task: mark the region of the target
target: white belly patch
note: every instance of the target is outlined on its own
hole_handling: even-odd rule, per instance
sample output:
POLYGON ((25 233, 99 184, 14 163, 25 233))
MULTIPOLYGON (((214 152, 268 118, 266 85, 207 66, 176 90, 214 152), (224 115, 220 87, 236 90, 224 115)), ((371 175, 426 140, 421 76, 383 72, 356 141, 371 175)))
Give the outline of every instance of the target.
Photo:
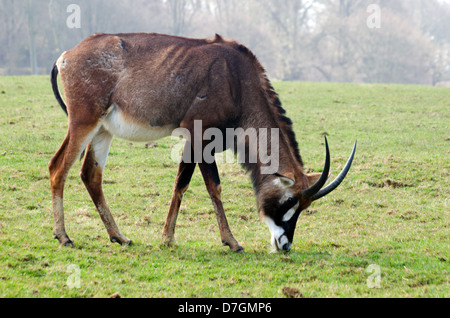
POLYGON ((171 135, 176 126, 153 127, 128 118, 122 112, 117 105, 112 105, 108 114, 103 123, 104 128, 113 135, 126 140, 137 142, 145 142, 157 140, 171 135))

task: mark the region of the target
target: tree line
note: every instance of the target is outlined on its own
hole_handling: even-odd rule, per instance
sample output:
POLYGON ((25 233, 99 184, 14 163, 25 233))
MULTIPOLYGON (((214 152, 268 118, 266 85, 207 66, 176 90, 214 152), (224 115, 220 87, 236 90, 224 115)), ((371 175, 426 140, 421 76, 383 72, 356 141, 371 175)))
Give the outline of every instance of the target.
POLYGON ((435 85, 450 81, 450 6, 448 1, 436 0, 208 0, 0 0, 0 75, 48 74, 53 63, 63 51, 70 49, 86 37, 94 33, 154 32, 201 38, 211 38, 216 33, 236 40, 250 48, 266 68, 270 77, 281 80, 420 84, 435 85))

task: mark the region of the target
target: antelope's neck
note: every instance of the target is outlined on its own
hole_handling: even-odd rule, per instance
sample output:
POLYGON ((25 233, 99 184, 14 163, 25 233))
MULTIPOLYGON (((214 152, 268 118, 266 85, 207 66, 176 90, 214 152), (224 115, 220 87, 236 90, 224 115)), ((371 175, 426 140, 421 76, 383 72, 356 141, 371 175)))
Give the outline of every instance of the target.
POLYGON ((248 122, 244 124, 241 132, 244 136, 237 134, 236 152, 240 163, 250 172, 255 192, 259 186, 267 176, 278 174, 284 174, 290 172, 297 176, 301 174, 302 170, 302 164, 296 158, 284 127, 279 125, 277 121, 263 114, 255 113, 252 117, 248 118, 248 122))

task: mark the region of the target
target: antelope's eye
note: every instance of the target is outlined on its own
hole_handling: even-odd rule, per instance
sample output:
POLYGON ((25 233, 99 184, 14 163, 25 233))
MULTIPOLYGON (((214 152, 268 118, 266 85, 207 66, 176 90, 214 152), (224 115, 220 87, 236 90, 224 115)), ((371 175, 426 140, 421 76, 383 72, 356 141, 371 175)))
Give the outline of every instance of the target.
POLYGON ((287 199, 286 203, 289 204, 293 204, 294 202, 294 198, 291 197, 287 199))

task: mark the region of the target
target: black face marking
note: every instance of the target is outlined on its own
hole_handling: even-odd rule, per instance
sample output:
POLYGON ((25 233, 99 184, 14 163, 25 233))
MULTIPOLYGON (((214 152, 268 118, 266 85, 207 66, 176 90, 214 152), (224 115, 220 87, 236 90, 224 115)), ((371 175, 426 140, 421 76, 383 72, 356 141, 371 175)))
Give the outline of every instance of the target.
POLYGON ((281 250, 289 251, 293 241, 296 225, 301 212, 300 205, 300 201, 298 197, 293 196, 286 199, 285 201, 280 203, 280 197, 266 201, 265 209, 267 217, 273 222, 272 226, 270 221, 268 222, 272 235, 272 245, 281 250))
MULTIPOLYGON (((281 203, 279 202, 280 198, 273 198, 265 201, 264 208, 265 214, 269 217, 274 221, 276 225, 281 226, 286 223, 282 221, 284 215, 291 209, 296 206, 299 202, 299 198, 295 197, 291 197, 281 203)), ((295 214, 299 214, 296 210, 295 214)))
MULTIPOLYGON (((276 213, 276 217, 274 220, 277 225, 281 225, 286 222, 284 222, 282 220, 284 215, 291 209, 296 206, 299 201, 299 199, 297 198, 290 197, 282 204, 277 208, 276 213)), ((294 213, 297 214, 297 213, 298 212, 294 213)))

